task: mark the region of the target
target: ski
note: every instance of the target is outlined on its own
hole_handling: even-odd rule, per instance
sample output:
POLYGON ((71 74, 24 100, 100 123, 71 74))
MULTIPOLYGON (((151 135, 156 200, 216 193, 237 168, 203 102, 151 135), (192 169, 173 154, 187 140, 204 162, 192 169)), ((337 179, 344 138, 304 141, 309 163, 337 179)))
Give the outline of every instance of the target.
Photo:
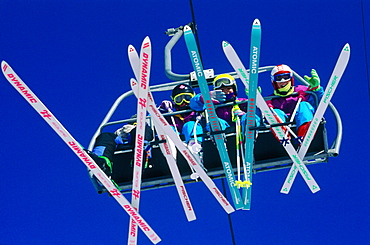
MULTIPOLYGON (((167 139, 165 134, 161 128, 158 124, 154 122, 154 125, 156 129, 158 136, 159 140, 165 140, 166 142, 160 144, 160 148, 167 161, 171 174, 174 180, 175 185, 186 216, 188 221, 192 221, 196 219, 195 213, 191 203, 184 184, 180 173, 176 163, 176 160, 172 154, 171 149, 169 142, 169 139, 167 139)), ((137 53, 135 48, 130 44, 128 50, 129 59, 132 69, 137 80, 139 77, 140 63, 140 59, 137 53)))
POLYGON ((73 137, 41 101, 22 80, 6 62, 2 61, 1 65, 3 74, 9 82, 24 98, 60 137, 80 159, 85 164, 89 170, 109 192, 122 207, 139 226, 148 238, 155 244, 161 241, 161 240, 148 224, 131 205, 114 184, 104 173, 93 160, 83 149, 73 137))
MULTIPOLYGON (((157 125, 161 127, 165 134, 175 145, 179 151, 184 157, 187 161, 190 166, 195 169, 196 172, 213 195, 226 212, 229 213, 236 211, 234 209, 220 191, 212 180, 206 173, 189 150, 183 143, 179 137, 171 127, 163 116, 160 112, 156 107, 153 97, 150 91, 148 93, 148 105, 147 109, 152 118, 157 125)), ((138 84, 136 80, 132 78, 131 81, 132 90, 137 97, 137 88, 138 84)))
MULTIPOLYGON (((318 185, 300 157, 298 155, 292 144, 291 145, 290 140, 285 138, 283 127, 272 127, 271 129, 273 133, 280 141, 285 143, 282 145, 288 154, 292 161, 293 165, 297 165, 298 170, 301 174, 306 183, 310 189, 313 194, 320 190, 318 185)), ((227 58, 231 64, 246 88, 248 88, 249 80, 249 75, 243 64, 236 53, 232 46, 227 42, 223 40, 223 49, 227 58)), ((266 119, 270 125, 277 124, 278 122, 277 120, 258 90, 256 100, 257 106, 265 116, 266 119)))
POLYGON ((245 158, 246 170, 244 174, 246 186, 243 190, 243 197, 244 209, 250 210, 251 203, 252 179, 252 175, 254 159, 254 152, 255 130, 248 129, 255 126, 256 100, 256 94, 258 82, 258 73, 260 53, 261 37, 261 27, 259 19, 255 19, 253 23, 251 34, 250 61, 250 80, 248 88, 247 120, 246 130, 245 135, 245 158))
POLYGON ((161 143, 160 144, 160 148, 167 161, 169 168, 175 183, 176 188, 180 198, 184 211, 188 221, 192 221, 196 219, 195 213, 191 203, 184 184, 181 175, 177 166, 176 160, 173 156, 170 147, 169 143, 166 143, 171 139, 168 139, 160 126, 155 121, 154 125, 158 134, 159 140, 164 140, 167 142, 161 143))
MULTIPOLYGON (((136 133, 134 155, 133 180, 132 191, 131 204, 138 212, 139 206, 141 191, 142 168, 144 147, 145 132, 146 118, 147 96, 149 85, 151 62, 152 55, 151 54, 151 43, 148 35, 143 41, 141 46, 140 57, 139 83, 138 92, 137 115, 137 120, 136 133)), ((134 219, 130 219, 128 244, 137 244, 138 231, 136 223, 134 219)))
MULTIPOLYGON (((193 33, 190 27, 186 25, 184 28, 184 36, 186 44, 195 73, 198 81, 199 87, 203 96, 204 102, 206 106, 206 110, 208 114, 210 122, 210 126, 213 132, 221 131, 221 129, 215 109, 214 105, 211 99, 207 82, 205 78, 202 64, 199 55, 199 53, 193 33)), ((213 136, 217 147, 224 170, 227 181, 232 198, 236 209, 242 209, 244 205, 243 204, 240 193, 237 187, 234 173, 225 143, 223 134, 220 133, 213 136)))
MULTIPOLYGON (((303 160, 313 139, 319 125, 334 93, 345 70, 349 60, 350 54, 350 46, 347 42, 343 48, 338 59, 322 98, 320 102, 312 120, 310 126, 298 152, 298 156, 303 160)), ((290 170, 284 183, 281 189, 281 193, 288 194, 295 179, 297 172, 297 166, 293 165, 290 170)))

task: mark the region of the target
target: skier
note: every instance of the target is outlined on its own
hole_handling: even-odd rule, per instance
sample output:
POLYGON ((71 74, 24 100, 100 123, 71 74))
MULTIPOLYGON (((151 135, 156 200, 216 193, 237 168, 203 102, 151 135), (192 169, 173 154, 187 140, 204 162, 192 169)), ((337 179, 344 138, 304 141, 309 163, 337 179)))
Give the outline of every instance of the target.
POLYGON ((304 76, 304 79, 308 82, 309 86, 302 85, 294 86, 294 80, 293 73, 290 67, 284 64, 282 64, 274 67, 271 72, 271 79, 274 90, 274 95, 279 97, 274 98, 267 102, 270 107, 272 107, 280 119, 285 123, 290 116, 294 116, 296 121, 297 129, 298 142, 302 142, 303 139, 309 127, 311 121, 315 112, 315 99, 304 91, 311 91, 315 93, 320 101, 324 91, 320 84, 320 79, 315 69, 311 69, 311 77, 304 76), (292 115, 298 101, 301 97, 301 101, 299 104, 295 115, 292 115), (298 95, 293 95, 294 91, 298 93, 298 95))
MULTIPOLYGON (((201 116, 199 112, 191 111, 193 112, 188 112, 165 117, 169 124, 180 134, 184 135, 186 143, 192 143, 194 140, 194 126, 197 135, 203 134, 203 129, 199 122, 201 116)), ((163 100, 158 108, 162 113, 174 112, 179 111, 191 109, 189 105, 190 101, 195 95, 195 93, 191 86, 184 84, 178 84, 172 91, 171 97, 172 101, 168 100, 163 100)), ((203 142, 203 138, 198 136, 196 141, 203 142)))
MULTIPOLYGON (((214 105, 218 105, 223 104, 229 102, 234 102, 233 104, 221 107, 217 107, 216 111, 222 130, 224 130, 234 124, 236 116, 241 117, 241 124, 245 126, 246 119, 247 103, 237 104, 236 102, 244 101, 247 102, 247 98, 237 98, 237 85, 235 79, 231 75, 227 74, 220 74, 214 79, 213 84, 213 91, 210 91, 211 98, 214 105)), ((205 110, 205 107, 202 94, 198 94, 192 98, 190 102, 190 108, 196 111, 200 111, 205 110)), ((260 119, 259 118, 256 114, 256 121, 258 127, 260 119)), ((207 131, 210 131, 209 125, 207 125, 207 131)))
MULTIPOLYGON (((113 156, 117 146, 122 145, 127 145, 130 149, 134 147, 136 131, 136 123, 131 124, 127 124, 120 128, 114 133, 106 132, 101 133, 96 139, 94 146, 92 151, 85 150, 109 178, 112 175, 113 165, 113 156)), ((150 127, 146 125, 145 130, 145 138, 144 143, 150 142, 153 138, 153 133, 150 127)))

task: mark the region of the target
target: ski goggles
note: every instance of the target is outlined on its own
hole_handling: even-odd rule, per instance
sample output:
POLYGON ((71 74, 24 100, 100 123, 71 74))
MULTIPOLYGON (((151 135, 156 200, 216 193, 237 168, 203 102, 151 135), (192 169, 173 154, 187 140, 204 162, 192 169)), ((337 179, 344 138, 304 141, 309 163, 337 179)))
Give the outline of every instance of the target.
POLYGON ((173 98, 174 103, 178 105, 181 105, 183 102, 190 103, 191 98, 194 97, 194 94, 190 93, 181 93, 177 95, 173 98))
POLYGON ((291 79, 292 78, 291 73, 284 73, 282 74, 277 74, 272 77, 274 77, 274 81, 279 82, 286 82, 286 81, 291 79))
POLYGON ((221 78, 214 82, 214 89, 218 89, 222 87, 223 86, 225 86, 226 87, 235 85, 235 82, 233 80, 226 78, 221 78))

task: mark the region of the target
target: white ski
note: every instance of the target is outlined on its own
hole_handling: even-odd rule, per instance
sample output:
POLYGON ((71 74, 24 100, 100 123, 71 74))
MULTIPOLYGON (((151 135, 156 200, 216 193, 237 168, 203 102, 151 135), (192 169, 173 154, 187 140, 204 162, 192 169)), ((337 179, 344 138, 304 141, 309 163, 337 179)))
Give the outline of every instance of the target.
POLYGON ((160 143, 160 147, 162 152, 166 159, 173 178, 175 183, 176 188, 180 198, 184 211, 188 221, 192 221, 196 219, 195 213, 191 203, 184 184, 175 159, 172 154, 170 146, 168 142, 171 139, 168 139, 162 129, 158 124, 157 122, 154 122, 155 126, 156 129, 158 134, 159 140, 166 140, 167 142, 162 143, 160 143))
MULTIPOLYGON (((350 54, 350 46, 347 42, 343 48, 338 59, 323 96, 319 104, 306 135, 304 139, 298 152, 298 156, 303 160, 313 139, 318 127, 325 112, 336 89, 345 70, 349 60, 350 54)), ((288 194, 291 188, 297 174, 297 166, 293 165, 290 170, 285 181, 280 193, 288 194)))
MULTIPOLYGON (((131 201, 132 205, 138 212, 139 206, 141 191, 142 169, 144 146, 145 133, 146 117, 147 97, 149 86, 150 71, 151 65, 152 54, 151 47, 151 43, 149 37, 147 36, 142 43, 140 54, 139 84, 138 88, 137 119, 136 134, 134 154, 133 180, 132 191, 132 196, 131 201)), ((138 232, 137 225, 134 219, 130 219, 128 244, 137 244, 137 240, 138 232)))
MULTIPOLYGON (((155 121, 154 123, 157 132, 159 140, 166 140, 166 142, 159 144, 160 148, 167 161, 169 168, 175 183, 176 188, 180 198, 184 211, 188 221, 192 221, 196 219, 195 213, 191 203, 184 184, 180 173, 176 163, 176 160, 172 154, 170 144, 168 143, 169 139, 166 138, 165 134, 161 128, 155 121)), ((128 49, 129 60, 135 76, 138 80, 139 75, 139 71, 140 67, 139 68, 140 61, 139 57, 134 47, 131 44, 128 49)))
POLYGON ((109 192, 122 207, 139 226, 148 238, 155 244, 161 241, 161 240, 148 224, 129 203, 128 201, 120 192, 112 182, 104 173, 93 160, 82 148, 79 144, 57 119, 40 100, 21 79, 5 61, 2 61, 1 65, 3 74, 9 82, 27 101, 37 112, 71 149, 87 167, 89 170, 109 192))

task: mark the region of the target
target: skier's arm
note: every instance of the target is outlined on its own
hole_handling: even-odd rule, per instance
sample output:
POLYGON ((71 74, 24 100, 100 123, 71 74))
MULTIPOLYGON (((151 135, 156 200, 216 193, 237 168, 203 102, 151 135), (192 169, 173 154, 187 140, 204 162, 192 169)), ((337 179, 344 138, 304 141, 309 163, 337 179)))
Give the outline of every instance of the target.
MULTIPOLYGON (((202 94, 197 94, 197 95, 193 97, 190 101, 190 108, 196 111, 201 111, 205 110, 203 97, 202 94)), ((226 97, 225 93, 220 90, 212 90, 214 91, 210 91, 210 95, 211 99, 214 104, 219 104, 225 102, 226 98, 226 97)))
POLYGON ((309 84, 308 90, 314 92, 316 95, 318 99, 318 101, 320 101, 324 93, 324 90, 320 84, 320 79, 315 69, 312 69, 311 72, 311 77, 310 77, 306 75, 305 74, 304 78, 309 84))
POLYGON ((172 112, 174 108, 174 103, 171 101, 167 100, 163 100, 158 108, 161 113, 165 113, 172 112))
POLYGON ((311 72, 311 77, 310 77, 306 75, 305 74, 304 79, 309 83, 309 87, 308 90, 311 91, 315 92, 319 90, 321 86, 320 85, 320 79, 315 69, 312 69, 311 72))
POLYGON ((202 111, 206 108, 204 108, 204 103, 202 97, 201 99, 201 94, 199 94, 195 95, 192 99, 191 97, 190 104, 190 108, 195 111, 202 111))

